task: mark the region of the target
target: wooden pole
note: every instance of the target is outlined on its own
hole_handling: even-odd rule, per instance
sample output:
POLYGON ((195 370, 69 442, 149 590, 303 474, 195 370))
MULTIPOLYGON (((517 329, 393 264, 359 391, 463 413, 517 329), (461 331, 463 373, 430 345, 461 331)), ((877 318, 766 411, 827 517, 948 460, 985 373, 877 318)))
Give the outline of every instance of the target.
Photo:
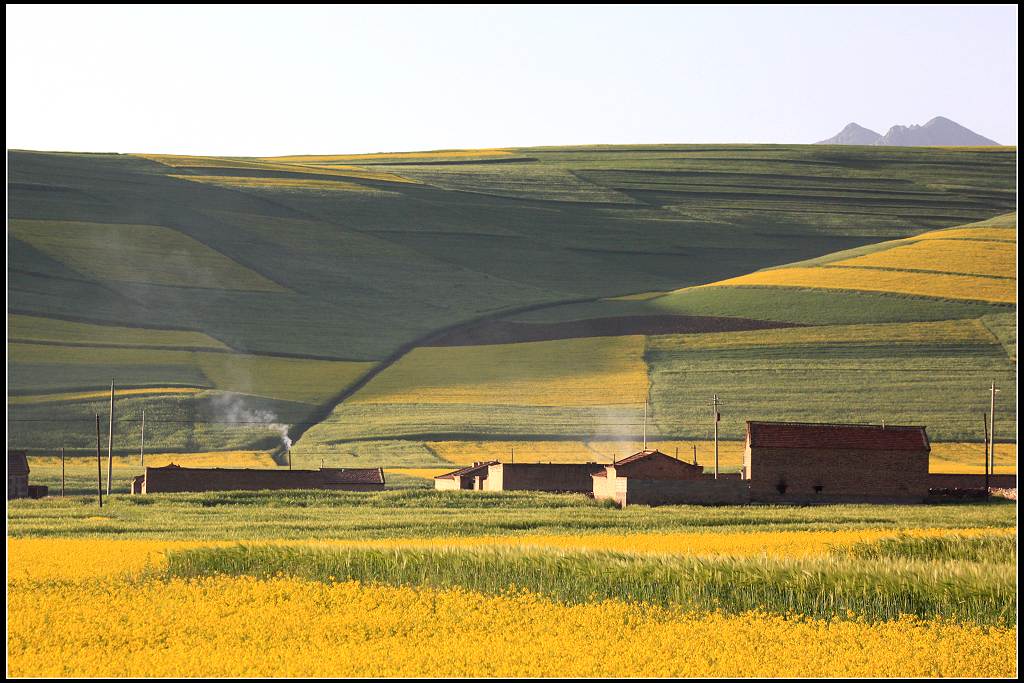
POLYGON ((714 479, 717 480, 719 472, 719 454, 718 431, 718 423, 720 419, 720 414, 718 410, 720 403, 718 396, 714 393, 712 404, 713 408, 714 430, 714 479))
POLYGON ((642 450, 647 451, 647 429, 648 407, 648 400, 645 399, 645 407, 643 427, 643 446, 642 450))
POLYGON ((61 491, 61 497, 65 497, 65 450, 63 446, 61 449, 61 464, 62 468, 61 491))
POLYGON ((111 495, 112 477, 112 454, 113 432, 114 408, 114 382, 113 378, 111 384, 110 401, 108 435, 108 466, 107 471, 106 494, 111 495))
POLYGON ((145 411, 143 408, 142 413, 141 429, 140 448, 140 466, 144 468, 144 448, 145 426, 145 411))
POLYGON ((991 398, 989 418, 989 433, 990 437, 989 458, 991 463, 990 468, 990 473, 994 475, 995 461, 995 436, 994 423, 995 401, 995 396, 1000 390, 996 388, 993 381, 991 384, 991 398))
POLYGON ((986 496, 987 498, 990 482, 990 469, 989 446, 989 425, 988 416, 983 414, 983 421, 985 440, 985 486, 986 496))
POLYGON ((97 481, 99 506, 101 509, 103 505, 102 498, 103 494, 102 479, 102 460, 101 445, 100 422, 100 418, 99 414, 96 414, 96 441, 97 463, 97 481))

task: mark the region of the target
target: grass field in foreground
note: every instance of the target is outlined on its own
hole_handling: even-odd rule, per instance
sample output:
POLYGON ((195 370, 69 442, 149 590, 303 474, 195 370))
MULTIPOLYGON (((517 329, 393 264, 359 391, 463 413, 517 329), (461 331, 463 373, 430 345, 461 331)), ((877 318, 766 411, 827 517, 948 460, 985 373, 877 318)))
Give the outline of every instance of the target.
POLYGON ((189 494, 114 495, 98 510, 94 496, 10 501, 8 508, 8 534, 12 537, 45 536, 53 537, 138 538, 183 540, 356 539, 463 537, 529 534, 655 533, 806 530, 833 531, 870 528, 897 531, 921 528, 1007 528, 1015 526, 1015 504, 1000 500, 985 504, 894 506, 870 505, 844 505, 813 507, 755 506, 709 507, 702 506, 632 507, 620 511, 582 495, 550 494, 530 492, 472 493, 408 489, 368 493, 317 491, 261 492, 238 491, 189 494))

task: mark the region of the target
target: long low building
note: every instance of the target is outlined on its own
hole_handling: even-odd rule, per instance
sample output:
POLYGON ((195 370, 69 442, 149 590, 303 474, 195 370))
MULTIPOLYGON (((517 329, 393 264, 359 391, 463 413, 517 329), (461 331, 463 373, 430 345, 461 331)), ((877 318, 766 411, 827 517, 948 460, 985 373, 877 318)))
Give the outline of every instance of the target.
POLYGON ((603 466, 593 462, 580 464, 546 463, 502 463, 497 461, 477 462, 470 466, 434 477, 435 489, 440 490, 513 491, 522 490, 568 493, 573 492, 590 494, 594 490, 591 475, 603 470, 603 466))
POLYGON ((923 502, 929 494, 929 465, 930 445, 925 426, 763 422, 747 421, 743 475, 749 483, 751 500, 764 503, 923 502))
POLYGON ((483 481, 483 491, 505 491, 526 490, 567 493, 592 493, 593 489, 592 475, 602 470, 603 466, 592 462, 583 464, 537 463, 497 463, 489 466, 487 476, 483 481))
POLYGON ((354 491, 370 491, 383 490, 386 484, 382 468, 322 468, 318 470, 262 469, 192 468, 171 464, 163 467, 147 467, 144 474, 135 478, 132 483, 132 494, 176 492, 195 492, 241 490, 318 489, 354 491))

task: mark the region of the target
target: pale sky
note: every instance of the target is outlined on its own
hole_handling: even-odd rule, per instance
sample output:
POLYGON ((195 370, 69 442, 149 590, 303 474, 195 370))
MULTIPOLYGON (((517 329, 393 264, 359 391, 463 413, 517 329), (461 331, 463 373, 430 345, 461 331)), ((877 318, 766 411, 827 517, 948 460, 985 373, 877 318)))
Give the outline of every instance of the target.
POLYGON ((215 155, 265 155, 581 144, 757 142, 808 143, 832 136, 851 120, 884 134, 891 125, 921 123, 941 114, 1005 145, 1017 142, 1017 6, 724 7, 656 6, 335 6, 7 6, 7 148, 108 152, 152 152, 215 155))

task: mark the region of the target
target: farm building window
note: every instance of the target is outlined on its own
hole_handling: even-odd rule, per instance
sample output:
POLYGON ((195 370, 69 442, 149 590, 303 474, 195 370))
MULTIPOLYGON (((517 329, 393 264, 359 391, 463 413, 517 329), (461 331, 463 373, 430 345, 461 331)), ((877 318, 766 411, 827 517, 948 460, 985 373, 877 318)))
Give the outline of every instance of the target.
POLYGON ((823 485, 815 485, 813 488, 816 493, 819 494, 821 493, 823 489, 823 485))
POLYGON ((776 488, 780 495, 784 495, 788 487, 785 482, 780 480, 776 486, 776 488))

